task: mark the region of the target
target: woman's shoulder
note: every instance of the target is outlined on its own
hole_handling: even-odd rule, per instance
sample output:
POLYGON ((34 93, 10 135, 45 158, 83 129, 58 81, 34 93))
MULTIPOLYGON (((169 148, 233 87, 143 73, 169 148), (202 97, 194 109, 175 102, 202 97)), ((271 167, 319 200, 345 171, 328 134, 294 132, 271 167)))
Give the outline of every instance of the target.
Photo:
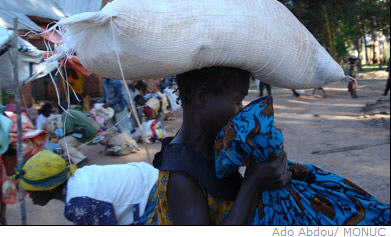
POLYGON ((192 184, 193 187, 195 184, 200 187, 198 181, 193 177, 184 171, 165 171, 161 170, 159 171, 158 180, 158 185, 167 187, 169 182, 175 185, 170 185, 178 188, 187 187, 187 185, 192 184))
MULTIPOLYGON (((174 155, 176 151, 180 150, 182 146, 180 145, 182 144, 177 144, 171 143, 174 138, 175 137, 166 137, 168 138, 164 138, 161 142, 161 150, 155 154, 153 162, 153 166, 158 169, 162 171, 162 166, 166 166, 167 161, 168 162, 172 163, 173 160, 177 160, 179 159, 177 155, 174 155)), ((182 154, 177 154, 180 155, 182 154)))
POLYGON ((194 151, 189 147, 184 144, 175 142, 172 137, 168 137, 170 138, 163 139, 161 151, 155 154, 153 162, 153 166, 159 170, 174 171, 183 171, 187 173, 195 173, 192 171, 198 171, 208 169, 213 169, 213 160, 208 159, 200 153, 194 151))
POLYGON ((169 181, 171 189, 178 190, 176 191, 185 190, 198 189, 202 190, 202 187, 200 186, 198 181, 187 173, 183 171, 173 171, 169 172, 169 181))
POLYGON ((201 153, 193 151, 192 149, 183 144, 172 142, 172 138, 170 138, 162 141, 162 150, 156 154, 153 163, 154 167, 160 170, 160 172, 164 171, 168 171, 170 175, 170 181, 172 178, 172 174, 178 177, 179 181, 189 182, 193 181, 199 183, 201 187, 206 189, 207 192, 227 200, 233 200, 241 184, 242 178, 238 172, 235 173, 229 177, 224 179, 216 179, 214 160, 204 157, 201 153))

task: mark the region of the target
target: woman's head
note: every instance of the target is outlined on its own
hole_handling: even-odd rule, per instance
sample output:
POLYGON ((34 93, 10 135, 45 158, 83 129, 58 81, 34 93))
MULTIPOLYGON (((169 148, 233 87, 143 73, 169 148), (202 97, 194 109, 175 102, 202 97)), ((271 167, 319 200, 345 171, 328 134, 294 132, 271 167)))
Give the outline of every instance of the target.
POLYGON ((41 108, 39 112, 39 113, 45 115, 43 116, 47 117, 51 114, 52 110, 53 109, 51 104, 49 103, 45 103, 41 108))
POLYGON ((33 204, 36 205, 45 206, 50 200, 55 199, 62 199, 63 190, 65 183, 64 183, 59 186, 53 189, 46 191, 29 191, 28 190, 29 196, 32 200, 33 204))
POLYGON ((251 75, 249 72, 240 69, 227 67, 211 67, 192 71, 177 75, 176 80, 179 92, 179 98, 181 99, 184 112, 188 111, 192 113, 197 113, 197 116, 200 120, 202 128, 213 138, 217 133, 242 107, 242 101, 247 94, 249 86, 249 79, 251 75))
POLYGON ((31 197, 36 204, 41 205, 45 205, 51 199, 57 197, 60 189, 59 187, 66 183, 67 179, 75 172, 77 166, 68 164, 62 157, 48 150, 43 150, 26 161, 21 168, 17 168, 15 178, 18 178, 23 189, 29 192, 31 197))

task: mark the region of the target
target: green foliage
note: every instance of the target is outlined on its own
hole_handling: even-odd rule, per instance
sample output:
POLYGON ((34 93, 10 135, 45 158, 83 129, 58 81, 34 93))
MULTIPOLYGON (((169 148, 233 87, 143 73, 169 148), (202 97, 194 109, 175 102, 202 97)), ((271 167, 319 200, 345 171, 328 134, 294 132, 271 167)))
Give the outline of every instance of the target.
POLYGON ((284 4, 293 12, 296 16, 318 40, 330 53, 333 57, 340 61, 347 55, 348 48, 352 48, 360 52, 365 49, 362 48, 363 38, 366 35, 370 35, 372 39, 376 38, 376 33, 381 32, 389 41, 390 31, 390 0, 337 0, 279 0, 284 4))
POLYGON ((384 71, 385 69, 385 67, 381 69, 380 68, 378 64, 373 64, 369 65, 362 65, 362 69, 361 72, 367 72, 380 71, 384 71))

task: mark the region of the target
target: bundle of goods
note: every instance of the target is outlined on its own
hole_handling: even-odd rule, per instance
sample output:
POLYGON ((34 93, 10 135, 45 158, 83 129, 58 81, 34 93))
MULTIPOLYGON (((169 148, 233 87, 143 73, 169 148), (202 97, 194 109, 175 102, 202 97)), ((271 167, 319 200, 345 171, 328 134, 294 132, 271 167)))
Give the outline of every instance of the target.
POLYGON ((99 142, 107 147, 105 147, 105 153, 108 155, 116 155, 120 156, 125 155, 132 153, 134 153, 140 150, 139 145, 138 147, 137 142, 126 134, 115 129, 109 129, 106 133, 103 140, 99 142))
POLYGON ((104 131, 106 128, 108 121, 109 121, 113 118, 114 114, 114 110, 110 107, 105 108, 103 103, 95 103, 93 109, 90 110, 91 118, 98 124, 99 128, 98 135, 102 136, 104 135, 104 131))
POLYGON ((346 78, 340 66, 286 7, 276 0, 256 0, 252 1, 232 0, 202 0, 198 1, 184 0, 147 0, 139 1, 117 0, 107 4, 101 11, 81 13, 61 20, 49 30, 61 29, 62 43, 50 59, 53 60, 76 53, 84 67, 91 71, 108 78, 135 80, 155 78, 178 74, 195 69, 213 66, 227 66, 240 68, 251 72, 255 78, 275 86, 300 89, 320 87, 327 83, 346 78))

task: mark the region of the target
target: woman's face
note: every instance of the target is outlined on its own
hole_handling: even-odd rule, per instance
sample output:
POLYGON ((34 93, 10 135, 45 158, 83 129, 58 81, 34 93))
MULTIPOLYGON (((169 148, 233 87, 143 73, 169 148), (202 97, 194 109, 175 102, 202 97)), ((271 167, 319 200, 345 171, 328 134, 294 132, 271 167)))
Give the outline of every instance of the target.
POLYGON ((242 102, 244 98, 248 93, 249 85, 249 81, 244 80, 243 83, 240 84, 231 89, 226 89, 216 94, 210 93, 208 94, 208 98, 204 108, 201 109, 201 122, 203 129, 207 132, 208 136, 214 139, 223 126, 225 126, 230 119, 242 108, 242 102))
POLYGON ((47 191, 28 191, 29 195, 32 200, 33 204, 36 205, 45 206, 52 198, 51 194, 47 191))

